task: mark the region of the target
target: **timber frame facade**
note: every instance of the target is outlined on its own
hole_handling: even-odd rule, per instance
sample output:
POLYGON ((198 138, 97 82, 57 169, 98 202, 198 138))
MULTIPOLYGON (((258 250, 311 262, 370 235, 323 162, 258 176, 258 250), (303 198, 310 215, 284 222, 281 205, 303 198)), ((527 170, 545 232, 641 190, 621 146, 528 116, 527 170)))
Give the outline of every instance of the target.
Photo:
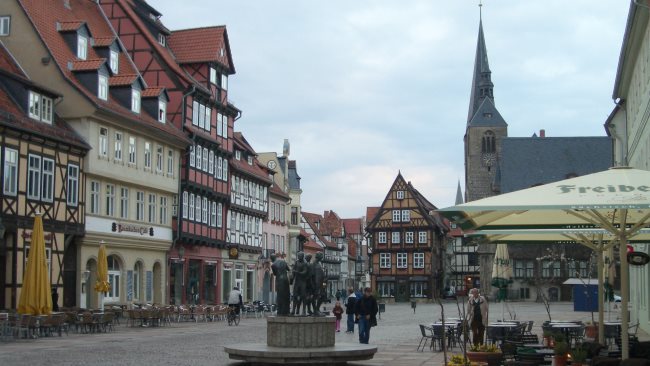
POLYGON ((69 126, 54 113, 52 103, 61 96, 39 86, 26 77, 9 52, 0 42, 0 144, 2 195, 0 203, 0 308, 16 308, 20 293, 30 245, 34 217, 39 213, 43 216, 46 250, 51 288, 59 295, 59 304, 66 298, 75 299, 76 271, 75 254, 68 251, 70 242, 84 233, 85 200, 83 159, 89 147, 69 126))
POLYGON ((450 230, 436 211, 436 207, 425 198, 399 173, 380 207, 375 210, 367 210, 376 213, 374 217, 368 217, 367 233, 369 238, 368 242, 373 254, 369 255, 371 281, 372 287, 381 298, 402 301, 437 298, 442 290, 443 261, 446 245, 446 233, 450 230))

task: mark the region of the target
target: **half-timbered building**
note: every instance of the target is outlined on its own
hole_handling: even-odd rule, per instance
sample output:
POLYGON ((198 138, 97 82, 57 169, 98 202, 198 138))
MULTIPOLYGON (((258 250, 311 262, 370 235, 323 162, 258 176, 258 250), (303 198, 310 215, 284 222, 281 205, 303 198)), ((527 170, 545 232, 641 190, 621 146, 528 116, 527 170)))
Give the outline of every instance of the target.
POLYGON ((79 182, 80 195, 85 195, 85 204, 81 209, 85 219, 86 229, 83 237, 66 244, 64 263, 76 264, 76 273, 68 275, 75 278, 75 298, 68 297, 64 291, 64 306, 98 307, 102 301, 94 289, 99 244, 104 242, 107 248, 110 290, 103 298, 106 303, 162 303, 166 300, 167 252, 172 243, 171 216, 179 185, 179 157, 190 143, 184 134, 165 119, 170 96, 158 82, 143 79, 104 14, 101 5, 94 1, 76 0, 63 1, 12 0, 0 2, 0 11, 12 17, 11 33, 2 39, 31 79, 59 92, 63 97, 56 101, 56 111, 92 147, 83 162, 85 180, 79 182))
MULTIPOLYGON (((268 217, 269 203, 269 192, 272 183, 268 169, 258 161, 255 152, 243 135, 239 132, 235 132, 234 137, 235 146, 234 151, 234 158, 231 162, 231 202, 227 215, 227 228, 229 236, 229 243, 233 244, 223 256, 229 259, 224 261, 224 277, 233 279, 236 286, 240 288, 244 301, 250 301, 257 300, 259 295, 257 282, 258 270, 262 269, 259 260, 262 255, 263 241, 263 222, 268 217)), ((276 213, 280 216, 280 209, 274 211, 274 219, 276 213)))
POLYGON ((101 6, 132 57, 137 68, 147 83, 164 87, 169 94, 166 119, 185 133, 194 143, 181 158, 181 208, 173 214, 174 243, 169 252, 169 300, 173 303, 221 303, 234 283, 232 279, 221 275, 225 268, 221 257, 235 244, 229 243, 226 228, 226 214, 230 201, 229 161, 233 153, 233 122, 242 114, 228 99, 228 77, 235 73, 226 28, 222 26, 170 31, 161 21, 161 13, 142 0, 103 0, 101 6))
POLYGON ((66 255, 66 250, 75 247, 69 243, 84 235, 84 218, 85 198, 82 183, 85 178, 83 158, 90 147, 81 138, 55 111, 55 103, 63 96, 30 80, 7 49, 0 42, 0 144, 2 195, 0 205, 0 308, 16 308, 22 285, 24 269, 28 259, 34 216, 40 213, 43 217, 49 276, 52 288, 58 295, 58 305, 62 306, 64 297, 75 298, 75 273, 76 263, 68 260, 75 255, 66 255))
POLYGON ((445 251, 445 238, 448 228, 436 211, 436 207, 398 173, 383 202, 372 218, 368 217, 367 231, 372 252, 370 259, 372 288, 376 290, 381 298, 403 301, 436 297, 440 296, 443 271, 443 259, 445 251))

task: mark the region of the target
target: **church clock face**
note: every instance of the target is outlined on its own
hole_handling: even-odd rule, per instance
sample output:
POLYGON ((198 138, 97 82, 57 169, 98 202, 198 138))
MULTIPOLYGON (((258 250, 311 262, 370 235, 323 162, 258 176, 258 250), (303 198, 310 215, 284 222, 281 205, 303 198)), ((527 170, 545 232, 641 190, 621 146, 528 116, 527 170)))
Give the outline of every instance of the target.
POLYGON ((484 166, 488 166, 489 167, 493 166, 496 162, 496 154, 494 153, 483 153, 482 156, 482 162, 484 166))

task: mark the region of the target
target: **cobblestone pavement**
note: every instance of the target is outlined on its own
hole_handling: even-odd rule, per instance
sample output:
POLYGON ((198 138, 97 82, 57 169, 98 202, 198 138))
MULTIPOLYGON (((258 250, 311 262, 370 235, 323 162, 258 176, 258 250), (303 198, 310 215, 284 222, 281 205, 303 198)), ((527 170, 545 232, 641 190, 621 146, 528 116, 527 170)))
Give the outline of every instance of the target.
MULTIPOLYGON (((266 342, 266 323, 264 319, 244 318, 238 327, 229 327, 225 322, 193 323, 174 323, 171 327, 149 328, 117 326, 115 332, 88 335, 72 333, 66 336, 0 343, 0 365, 215 365, 239 366, 244 363, 230 361, 222 346, 234 344, 266 342)), ((377 365, 443 365, 442 352, 415 352, 420 338, 418 323, 427 324, 440 318, 440 306, 433 304, 418 304, 414 314, 409 304, 388 304, 377 326, 371 329, 370 343, 378 346, 378 352, 372 361, 349 363, 356 366, 377 365)), ((540 323, 548 318, 543 305, 535 303, 508 303, 509 312, 504 310, 505 318, 510 318, 510 314, 521 320, 535 320, 536 326, 534 332, 541 334, 540 323)), ((572 303, 555 303, 551 305, 552 319, 569 320, 591 320, 591 313, 574 313, 572 303)), ((345 334, 345 325, 342 323, 342 332, 336 335, 336 343, 358 343, 358 334, 345 334)), ((455 302, 444 303, 447 317, 458 317, 458 312, 455 302)), ((502 304, 490 304, 490 319, 501 318, 502 304)))

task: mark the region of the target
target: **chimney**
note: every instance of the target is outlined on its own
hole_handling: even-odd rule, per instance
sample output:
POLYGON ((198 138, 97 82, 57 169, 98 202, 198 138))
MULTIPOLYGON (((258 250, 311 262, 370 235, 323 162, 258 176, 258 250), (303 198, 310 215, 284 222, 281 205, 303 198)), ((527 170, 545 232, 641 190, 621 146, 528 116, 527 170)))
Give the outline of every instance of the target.
POLYGON ((540 129, 539 137, 541 138, 545 138, 545 129, 540 129))

